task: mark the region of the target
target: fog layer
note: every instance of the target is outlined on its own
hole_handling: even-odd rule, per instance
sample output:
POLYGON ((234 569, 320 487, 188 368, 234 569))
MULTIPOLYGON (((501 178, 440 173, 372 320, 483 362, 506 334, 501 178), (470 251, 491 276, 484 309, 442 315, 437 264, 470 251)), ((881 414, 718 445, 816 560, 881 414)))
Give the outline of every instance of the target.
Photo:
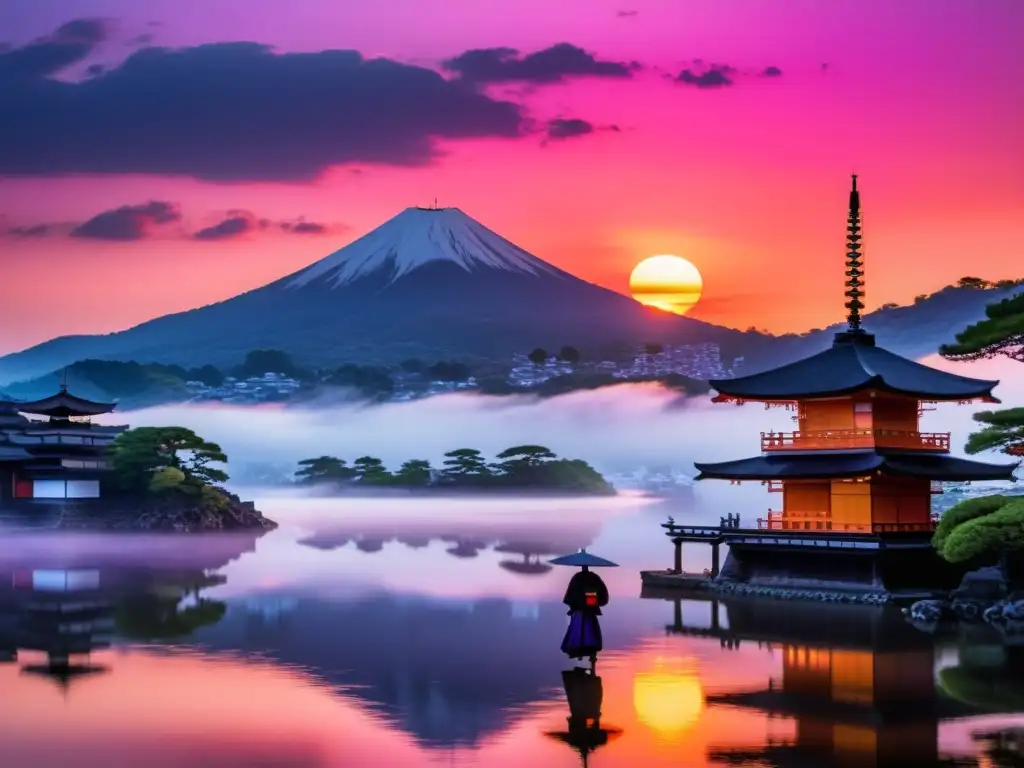
MULTIPOLYGON (((543 444, 561 456, 584 459, 605 473, 665 465, 693 474, 693 461, 716 461, 758 454, 760 432, 795 430, 792 412, 757 405, 712 404, 708 397, 682 398, 655 385, 625 385, 541 400, 530 397, 484 397, 472 394, 449 394, 411 402, 364 405, 343 402, 298 408, 209 405, 179 405, 112 414, 107 423, 129 423, 133 426, 181 425, 221 445, 234 465, 257 462, 294 463, 303 458, 329 454, 350 460, 363 455, 379 456, 392 469, 406 459, 419 458, 438 464, 447 450, 474 447, 491 456, 508 447, 523 444, 543 444)), ((925 362, 965 375, 1004 380, 996 392, 1008 406, 1019 402, 1024 391, 1024 365, 1003 359, 980 364, 953 364, 934 358, 925 362)), ((973 425, 971 413, 991 406, 947 404, 923 415, 923 431, 952 431, 954 452, 959 453, 973 425)))

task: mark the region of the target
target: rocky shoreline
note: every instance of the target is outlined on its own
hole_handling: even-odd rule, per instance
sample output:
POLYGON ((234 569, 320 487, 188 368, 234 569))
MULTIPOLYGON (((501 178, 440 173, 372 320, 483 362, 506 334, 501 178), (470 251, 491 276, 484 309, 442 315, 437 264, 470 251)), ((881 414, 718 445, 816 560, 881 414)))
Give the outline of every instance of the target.
POLYGON ((62 505, 52 527, 61 530, 92 531, 138 531, 191 533, 200 532, 253 530, 257 529, 265 531, 277 528, 277 523, 264 516, 253 503, 243 501, 236 495, 222 489, 212 488, 201 496, 177 494, 156 497, 134 498, 121 496, 104 499, 102 503, 69 503, 62 505))
POLYGON ((1024 590, 1013 590, 1007 582, 1001 569, 997 567, 987 567, 966 574, 960 586, 945 599, 920 600, 905 610, 909 619, 925 631, 935 631, 940 625, 953 622, 987 624, 998 630, 1006 640, 1024 644, 1024 590))

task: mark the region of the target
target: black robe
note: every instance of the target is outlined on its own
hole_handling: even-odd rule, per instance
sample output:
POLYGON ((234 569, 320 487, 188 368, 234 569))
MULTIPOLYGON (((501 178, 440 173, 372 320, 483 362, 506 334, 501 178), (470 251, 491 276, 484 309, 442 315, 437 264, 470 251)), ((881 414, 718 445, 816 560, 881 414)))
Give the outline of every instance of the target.
POLYGON ((570 611, 581 610, 588 610, 595 615, 601 615, 600 607, 606 606, 609 601, 609 595, 607 587, 601 578, 592 571, 580 571, 573 576, 568 585, 562 602, 569 607, 570 611), (586 597, 587 593, 595 593, 597 597, 597 607, 587 605, 586 597))

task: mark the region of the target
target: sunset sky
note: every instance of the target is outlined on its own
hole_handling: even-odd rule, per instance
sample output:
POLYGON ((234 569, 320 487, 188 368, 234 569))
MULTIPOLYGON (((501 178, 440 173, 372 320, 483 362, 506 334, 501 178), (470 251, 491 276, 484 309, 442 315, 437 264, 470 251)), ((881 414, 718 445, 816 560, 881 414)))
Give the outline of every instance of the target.
POLYGON ((859 172, 864 212, 868 307, 909 300, 968 274, 989 278, 1019 277, 1024 235, 1024 58, 1019 50, 1024 8, 1021 0, 786 0, 782 2, 739 0, 375 0, 366 3, 329 0, 4 0, 0 10, 0 258, 0 353, 64 334, 118 330, 157 315, 214 302, 296 271, 412 205, 455 206, 540 257, 598 284, 626 292, 630 271, 645 256, 671 252, 690 259, 704 275, 704 297, 692 316, 728 325, 786 331, 822 326, 841 317, 845 203, 851 171, 859 172))

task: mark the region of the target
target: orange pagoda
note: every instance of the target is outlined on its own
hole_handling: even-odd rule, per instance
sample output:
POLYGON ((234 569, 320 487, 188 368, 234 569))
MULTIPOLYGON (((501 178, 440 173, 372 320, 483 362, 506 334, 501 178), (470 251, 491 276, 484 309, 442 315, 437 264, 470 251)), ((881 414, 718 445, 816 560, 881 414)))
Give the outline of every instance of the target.
POLYGON ((744 377, 711 381, 715 402, 762 403, 795 411, 796 432, 761 434, 761 455, 718 463, 697 463, 698 479, 718 478, 735 482, 759 481, 781 495, 781 507, 758 519, 756 531, 734 525, 719 538, 729 545, 733 563, 726 562, 723 575, 746 578, 787 575, 797 563, 781 550, 801 549, 800 566, 811 579, 869 580, 877 588, 885 581, 878 558, 854 558, 845 569, 838 567, 837 551, 868 553, 889 550, 889 567, 897 556, 903 571, 913 558, 903 553, 928 550, 934 520, 931 510, 932 485, 938 481, 1012 480, 1016 464, 989 464, 950 456, 950 433, 921 432, 918 418, 928 403, 998 402, 991 394, 998 382, 969 378, 927 367, 876 346, 875 337, 861 327, 863 288, 860 197, 855 175, 849 197, 846 272, 847 328, 836 335, 830 349, 785 366, 744 377), (735 561, 745 547, 775 550, 753 569, 735 561))

